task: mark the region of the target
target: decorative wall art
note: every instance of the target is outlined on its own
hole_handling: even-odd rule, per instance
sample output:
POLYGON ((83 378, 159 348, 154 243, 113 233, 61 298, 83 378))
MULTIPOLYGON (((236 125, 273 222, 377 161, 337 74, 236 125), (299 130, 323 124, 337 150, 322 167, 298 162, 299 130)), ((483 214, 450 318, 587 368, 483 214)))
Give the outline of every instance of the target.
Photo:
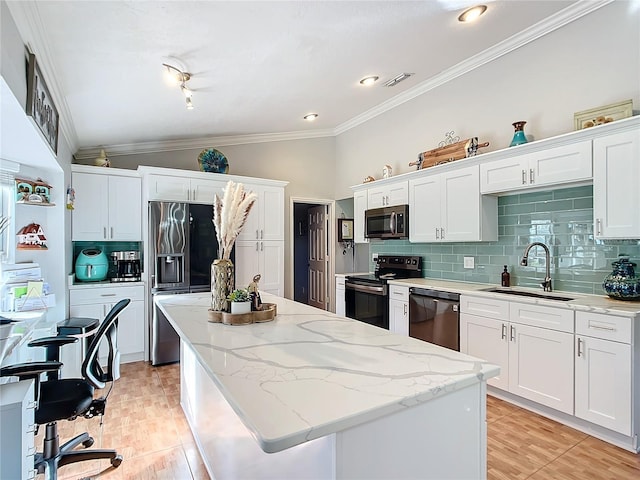
POLYGON ((350 241, 354 240, 354 233, 353 235, 354 227, 354 219, 338 219, 338 241, 341 242, 350 241))
POLYGON ((52 186, 40 178, 33 180, 16 178, 16 203, 26 203, 44 205, 53 205, 51 202, 51 192, 52 186))
POLYGON ((25 111, 27 115, 32 117, 38 127, 41 131, 55 155, 57 153, 58 139, 59 119, 58 113, 43 76, 38 65, 34 54, 29 54, 27 80, 27 98, 25 111))
POLYGON ((574 113, 574 122, 575 130, 579 130, 599 125, 626 118, 631 117, 633 113, 632 104, 632 99, 579 112, 574 113))
POLYGON ((224 154, 215 148, 208 148, 210 149, 205 149, 198 155, 198 162, 200 170, 204 172, 212 173, 227 174, 229 170, 228 160, 224 154))

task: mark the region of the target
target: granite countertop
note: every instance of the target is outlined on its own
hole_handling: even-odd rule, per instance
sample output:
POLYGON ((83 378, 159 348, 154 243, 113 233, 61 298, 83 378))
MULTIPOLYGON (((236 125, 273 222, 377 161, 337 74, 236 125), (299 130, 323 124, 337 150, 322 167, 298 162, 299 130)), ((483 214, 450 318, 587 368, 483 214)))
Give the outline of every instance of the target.
POLYGON ((415 339, 394 334, 386 330, 286 299, 263 293, 263 301, 277 304, 277 318, 272 322, 241 326, 230 326, 207 322, 210 293, 162 296, 155 300, 181 337, 194 351, 198 359, 265 452, 272 453, 382 417, 477 383, 499 374, 499 367, 469 356, 415 339))
MULTIPOLYGON (((391 280, 387 283, 394 285, 400 285, 409 287, 428 288, 468 295, 481 296, 503 300, 557 307, 579 311, 599 313, 634 317, 640 314, 640 301, 630 301, 616 300, 604 295, 591 295, 573 292, 554 291, 548 294, 552 296, 572 297, 572 300, 566 301, 551 300, 515 295, 508 295, 485 291, 500 286, 493 284, 488 284, 448 281, 440 279, 420 278, 419 279, 391 280)), ((541 289, 518 287, 510 287, 511 290, 527 292, 544 293, 541 289)))

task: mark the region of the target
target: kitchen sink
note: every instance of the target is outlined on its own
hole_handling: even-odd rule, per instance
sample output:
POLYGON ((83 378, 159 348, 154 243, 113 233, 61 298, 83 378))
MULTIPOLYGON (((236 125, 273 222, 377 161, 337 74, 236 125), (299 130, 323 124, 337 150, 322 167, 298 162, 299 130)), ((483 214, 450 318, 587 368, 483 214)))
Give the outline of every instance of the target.
POLYGON ((537 298, 560 301, 569 301, 574 300, 574 298, 555 295, 544 293, 530 292, 526 291, 514 290, 499 288, 492 288, 483 291, 493 293, 497 293, 517 296, 521 296, 537 298))

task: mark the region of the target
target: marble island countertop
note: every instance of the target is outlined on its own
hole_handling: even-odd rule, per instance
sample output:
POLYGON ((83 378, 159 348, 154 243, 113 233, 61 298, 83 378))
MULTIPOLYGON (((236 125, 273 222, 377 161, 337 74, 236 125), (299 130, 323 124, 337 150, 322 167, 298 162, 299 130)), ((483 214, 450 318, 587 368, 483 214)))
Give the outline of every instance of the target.
POLYGON ((545 292, 540 288, 512 287, 506 289, 511 290, 542 294, 547 294, 551 296, 570 297, 570 301, 563 301, 492 292, 486 291, 495 288, 500 288, 499 285, 478 283, 460 282, 429 278, 416 278, 418 279, 391 280, 387 283, 394 285, 400 285, 409 287, 428 288, 462 294, 488 297, 508 301, 537 304, 581 311, 634 317, 640 314, 640 301, 631 301, 617 300, 604 295, 591 295, 574 292, 557 291, 545 292))
POLYGON ((478 383, 499 374, 499 367, 469 356, 415 339, 394 334, 379 328, 272 295, 263 294, 263 301, 277 304, 278 314, 273 322, 241 326, 230 326, 207 322, 210 293, 157 297, 156 303, 176 329, 181 338, 195 353, 199 361, 265 452, 272 453, 394 413, 478 383))

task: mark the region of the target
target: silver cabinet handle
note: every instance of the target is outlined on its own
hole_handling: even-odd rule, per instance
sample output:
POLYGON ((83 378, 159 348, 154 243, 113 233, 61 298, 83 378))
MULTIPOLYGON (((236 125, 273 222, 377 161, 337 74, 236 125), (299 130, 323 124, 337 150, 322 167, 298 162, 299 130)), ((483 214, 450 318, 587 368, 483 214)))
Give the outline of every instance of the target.
POLYGON ((113 227, 110 227, 110 238, 112 239, 114 238, 114 234, 113 227))
POLYGON ((263 251, 263 242, 260 242, 260 251, 263 251))
POLYGON ((259 251, 259 244, 258 246, 259 242, 256 242, 256 251, 259 251))
POLYGON ((510 341, 515 341, 515 329, 513 325, 511 325, 510 328, 510 341))
POLYGON ((260 233, 260 238, 262 241, 264 234, 263 236, 263 231, 261 228, 260 233))
POLYGON ((106 229, 107 231, 106 227, 103 227, 103 238, 106 239, 107 239, 107 234, 106 229))
POLYGON ((407 306, 406 302, 403 306, 403 314, 406 315, 407 315, 407 306))
POLYGON ((526 180, 526 172, 523 168, 522 173, 522 184, 525 185, 526 185, 527 181, 526 180))
POLYGON ((597 219, 596 220, 596 234, 599 235, 602 233, 602 222, 600 218, 599 218, 597 219))
POLYGON ((530 183, 534 183, 534 169, 530 169, 530 183))
POLYGON ((582 356, 583 351, 582 353, 581 347, 583 340, 580 338, 578 338, 577 341, 577 355, 578 357, 582 356))
POLYGON ((435 238, 438 239, 439 239, 439 230, 436 226, 435 231, 435 238))
POLYGON ((444 228, 440 228, 440 238, 443 239, 445 238, 444 228))
POLYGON ((501 332, 501 338, 502 340, 506 339, 507 333, 507 325, 503 323, 502 325, 501 332))
POLYGON ((99 296, 104 297, 114 297, 117 295, 114 293, 110 293, 108 294, 102 294, 99 296))
POLYGON ((255 237, 258 241, 259 237, 259 231, 260 230, 256 229, 256 237, 255 237))

